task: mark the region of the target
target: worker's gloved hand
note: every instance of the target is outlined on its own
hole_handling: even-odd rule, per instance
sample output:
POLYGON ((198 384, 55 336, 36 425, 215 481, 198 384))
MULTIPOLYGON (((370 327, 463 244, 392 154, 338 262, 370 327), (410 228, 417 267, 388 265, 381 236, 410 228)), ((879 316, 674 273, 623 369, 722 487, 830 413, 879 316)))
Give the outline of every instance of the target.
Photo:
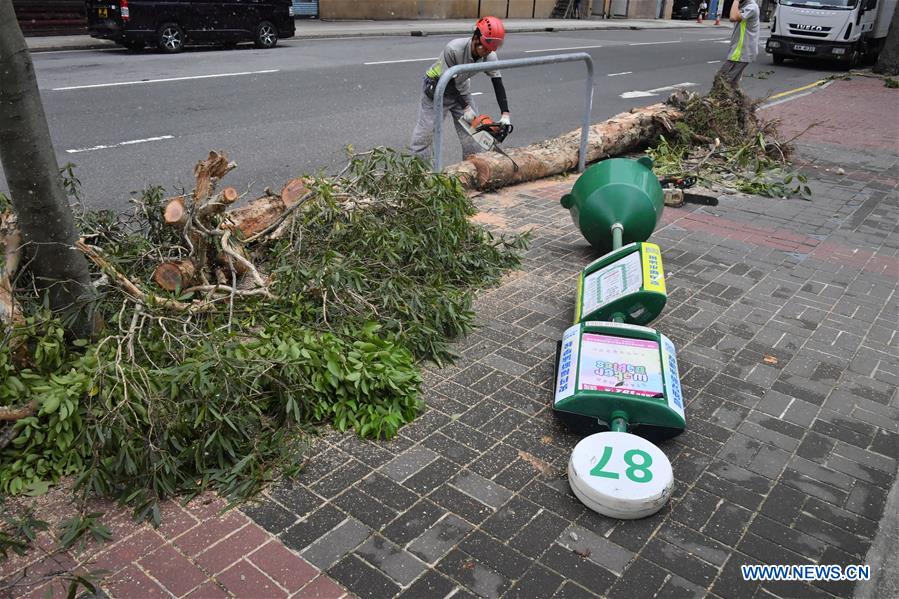
POLYGON ((466 106, 466 107, 463 113, 463 118, 466 122, 471 123, 478 115, 471 106, 466 106))
POLYGON ((511 121, 510 114, 508 113, 503 113, 501 116, 500 120, 500 124, 505 125, 511 125, 511 121))

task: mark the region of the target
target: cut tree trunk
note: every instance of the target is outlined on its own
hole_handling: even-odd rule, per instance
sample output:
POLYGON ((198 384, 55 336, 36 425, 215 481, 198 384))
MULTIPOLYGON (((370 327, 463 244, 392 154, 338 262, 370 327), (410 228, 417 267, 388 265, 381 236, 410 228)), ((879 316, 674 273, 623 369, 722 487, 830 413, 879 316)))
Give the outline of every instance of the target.
POLYGON ((197 209, 196 218, 205 225, 208 224, 207 219, 214 215, 223 213, 227 207, 232 204, 239 198, 239 194, 235 188, 231 187, 227 187, 218 194, 207 200, 203 201, 197 209))
POLYGON ((153 279, 161 288, 171 292, 175 292, 187 288, 193 280, 196 272, 194 263, 190 260, 184 260, 177 262, 165 262, 158 265, 154 272, 153 279))
POLYGON ((279 196, 263 196, 242 207, 228 212, 226 216, 233 225, 235 229, 240 231, 241 237, 245 239, 257 234, 275 223, 287 208, 279 196))
POLYGON ((245 206, 228 212, 226 216, 236 230, 240 231, 241 237, 247 239, 273 226, 284 213, 309 192, 307 185, 311 182, 305 178, 296 178, 288 182, 284 187, 280 195, 266 195, 256 199, 245 206))
POLYGON ((167 225, 174 226, 182 226, 187 222, 188 216, 188 211, 185 204, 184 196, 178 196, 169 200, 164 211, 164 221, 167 225))
MULTIPOLYGON (((447 167, 444 173, 458 176, 465 189, 489 190, 509 185, 543 178, 574 170, 578 164, 581 129, 578 129, 552 139, 523 147, 506 149, 507 154, 520 166, 516 172, 510 159, 496 152, 486 152, 474 155, 460 163, 447 167)), ((681 111, 673 105, 659 103, 617 115, 609 120, 592 125, 589 130, 586 157, 587 164, 609 157, 638 150, 657 140, 660 134, 671 128, 672 123, 683 117, 681 111)))
POLYGON ((231 170, 237 166, 235 162, 228 162, 225 152, 210 151, 207 159, 197 163, 194 168, 194 172, 196 179, 196 185, 193 196, 195 203, 200 203, 209 197, 213 190, 215 182, 220 179, 231 170))
POLYGON ((308 187, 312 182, 312 180, 304 177, 298 177, 290 180, 282 189, 280 196, 282 200, 287 208, 291 206, 310 190, 308 187))

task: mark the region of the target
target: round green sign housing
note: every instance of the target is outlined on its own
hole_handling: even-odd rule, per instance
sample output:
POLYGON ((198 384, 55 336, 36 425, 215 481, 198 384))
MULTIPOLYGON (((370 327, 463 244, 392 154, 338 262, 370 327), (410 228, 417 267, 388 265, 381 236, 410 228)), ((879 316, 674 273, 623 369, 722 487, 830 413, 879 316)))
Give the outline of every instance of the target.
POLYGON ((578 276, 574 323, 589 320, 613 320, 641 325, 649 324, 661 313, 667 300, 661 252, 657 245, 650 243, 632 243, 607 254, 588 265, 578 276))
POLYGON ((664 208, 664 192, 652 169, 652 160, 646 156, 637 160, 614 158, 601 161, 586 169, 576 181, 570 193, 561 197, 561 205, 569 210, 573 221, 587 241, 596 249, 604 253, 614 248, 612 230, 614 225, 622 230, 622 243, 645 241, 651 236, 664 208))
POLYGON ((592 510, 610 517, 624 519, 642 518, 653 514, 663 507, 670 497, 673 489, 673 471, 669 460, 659 448, 643 438, 624 432, 602 432, 584 438, 575 447, 570 458, 568 468, 568 479, 572 490, 579 500, 592 510))

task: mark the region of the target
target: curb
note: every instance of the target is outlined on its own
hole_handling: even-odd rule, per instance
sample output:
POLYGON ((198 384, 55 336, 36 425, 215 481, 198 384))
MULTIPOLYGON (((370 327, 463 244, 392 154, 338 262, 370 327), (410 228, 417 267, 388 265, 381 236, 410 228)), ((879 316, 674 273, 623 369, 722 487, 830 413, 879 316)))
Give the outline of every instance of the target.
MULTIPOLYGON (((700 25, 695 23, 687 22, 661 26, 650 26, 646 24, 635 25, 624 22, 619 25, 602 22, 594 26, 568 26, 564 24, 549 26, 514 25, 506 28, 509 33, 572 32, 610 30, 616 31, 629 30, 725 29, 730 30, 729 26, 700 25)), ((294 37, 281 40, 282 44, 297 40, 332 38, 376 37, 400 37, 404 36, 419 37, 464 34, 470 33, 472 27, 460 26, 436 30, 419 29, 401 30, 390 30, 384 29, 367 31, 363 30, 307 32, 297 33, 294 37)), ((29 52, 36 53, 59 51, 109 49, 120 48, 114 42, 94 39, 84 35, 85 42, 66 42, 54 45, 29 48, 29 52)))

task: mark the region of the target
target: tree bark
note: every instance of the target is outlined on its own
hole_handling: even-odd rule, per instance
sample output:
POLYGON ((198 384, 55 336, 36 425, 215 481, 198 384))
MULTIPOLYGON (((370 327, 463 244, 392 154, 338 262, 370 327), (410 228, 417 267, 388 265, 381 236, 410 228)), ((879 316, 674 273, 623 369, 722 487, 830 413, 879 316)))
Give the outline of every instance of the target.
POLYGON ((22 238, 21 233, 18 229, 15 214, 9 211, 0 212, 0 255, 2 259, 0 263, 0 339, 5 335, 4 326, 21 324, 25 321, 20 307, 14 296, 14 277, 20 263, 22 248, 21 244, 22 238))
POLYGON ((279 196, 262 196, 242 207, 226 212, 226 218, 240 234, 241 238, 246 239, 264 230, 276 222, 288 207, 279 196))
POLYGON ((891 76, 899 75, 899 7, 898 5, 892 17, 890 27, 883 47, 873 68, 873 72, 891 76))
POLYGON ((63 188, 58 166, 36 81, 32 62, 10 0, 0 0, 0 72, 3 77, 0 86, 0 157, 21 231, 31 259, 30 268, 39 286, 48 291, 50 306, 54 311, 72 313, 75 317, 69 326, 69 332, 78 337, 88 337, 94 333, 93 302, 95 291, 91 284, 87 261, 73 246, 78 238, 73 215, 63 188))
MULTIPOLYGON (((579 128, 556 138, 519 148, 505 150, 520 168, 516 171, 510 159, 496 152, 479 153, 458 164, 447 167, 445 173, 458 176, 464 187, 468 189, 490 190, 509 185, 543 178, 573 170, 577 167, 581 132, 579 128)), ((661 133, 682 117, 680 110, 669 104, 659 103, 617 115, 609 120, 592 125, 589 130, 586 157, 586 164, 608 157, 637 150, 656 140, 661 133)))

